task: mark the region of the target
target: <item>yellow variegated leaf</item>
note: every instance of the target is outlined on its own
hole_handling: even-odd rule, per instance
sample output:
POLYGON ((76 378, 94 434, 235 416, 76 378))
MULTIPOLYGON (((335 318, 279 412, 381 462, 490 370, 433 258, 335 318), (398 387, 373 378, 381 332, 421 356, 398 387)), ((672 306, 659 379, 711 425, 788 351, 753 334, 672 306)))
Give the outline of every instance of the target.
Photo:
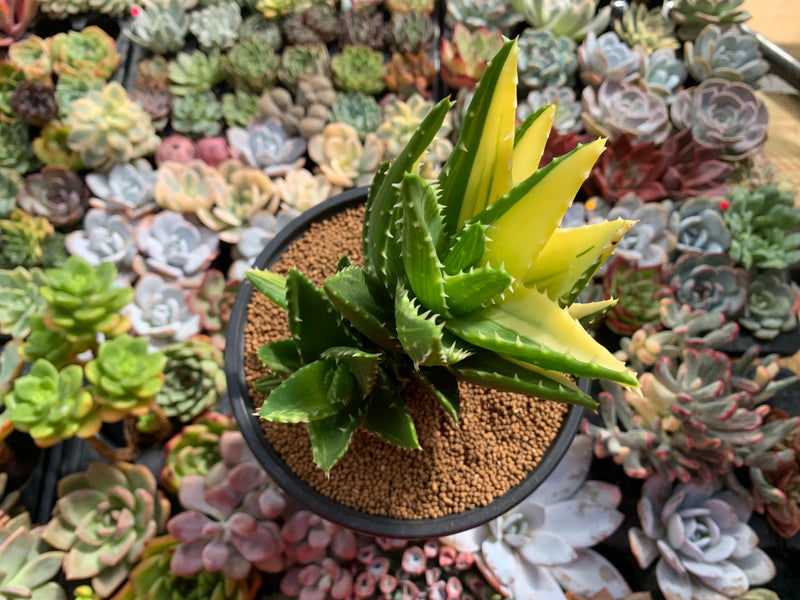
POLYGON ((537 169, 545 147, 553 121, 556 105, 548 105, 530 115, 516 130, 513 152, 512 179, 514 186, 530 177, 537 169))
POLYGON ((573 228, 560 228, 555 230, 538 257, 523 277, 524 285, 545 291, 551 299, 558 300, 567 296, 562 305, 571 303, 592 275, 612 253, 616 245, 635 222, 629 220, 617 219, 573 228))
POLYGON ((523 279, 558 226, 562 218, 605 146, 605 139, 600 139, 579 147, 555 165, 518 201, 491 224, 487 231, 488 239, 484 256, 485 262, 495 267, 502 265, 509 274, 518 279, 523 279))

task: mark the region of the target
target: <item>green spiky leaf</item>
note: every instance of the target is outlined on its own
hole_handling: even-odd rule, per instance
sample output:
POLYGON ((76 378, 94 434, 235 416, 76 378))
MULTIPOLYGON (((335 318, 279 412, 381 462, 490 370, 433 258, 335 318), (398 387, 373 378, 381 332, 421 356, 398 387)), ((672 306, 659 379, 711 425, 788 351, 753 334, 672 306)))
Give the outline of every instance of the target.
POLYGON ((443 284, 442 265, 439 260, 434 240, 426 220, 425 197, 431 193, 430 182, 413 173, 404 178, 401 186, 402 228, 402 256, 406 276, 412 290, 423 306, 443 316, 449 315, 443 284))
POLYGON ((278 274, 265 270, 253 270, 246 271, 245 276, 252 285, 274 303, 283 309, 287 308, 285 293, 286 282, 286 278, 278 274))
POLYGON ((514 279, 503 270, 487 267, 476 269, 451 276, 446 276, 444 280, 444 289, 447 296, 450 312, 455 315, 463 315, 480 307, 508 289, 514 279))
POLYGON ((412 360, 417 367, 422 364, 427 365, 441 365, 443 358, 441 339, 443 330, 443 323, 437 323, 436 315, 432 315, 429 310, 426 314, 420 314, 419 305, 409 298, 407 292, 400 285, 395 297, 395 317, 398 338, 405 352, 412 360))
POLYGON ((422 367, 416 374, 419 380, 439 402, 451 418, 457 422, 459 418, 460 410, 460 397, 458 381, 452 372, 447 369, 439 368, 426 368, 422 367))
POLYGON ((352 401, 358 397, 363 397, 360 392, 354 375, 346 364, 342 363, 337 363, 333 371, 328 390, 328 398, 331 403, 345 406, 350 405, 352 401))
POLYGON ((269 342, 260 347, 257 351, 257 355, 264 366, 270 370, 276 375, 283 378, 287 377, 301 367, 302 363, 295 343, 289 339, 269 342))
POLYGON ((343 410, 327 418, 310 422, 306 425, 311 441, 313 462, 327 474, 347 451, 350 445, 353 435, 363 419, 364 411, 360 406, 350 410, 343 410))
POLYGON ((380 361, 381 354, 377 353, 369 353, 356 348, 342 347, 331 347, 323 353, 323 358, 331 358, 346 365, 355 377, 360 388, 362 397, 366 397, 372 389, 376 380, 380 361))
POLYGON ((421 449, 414 424, 410 414, 397 387, 382 371, 369 399, 369 403, 363 425, 366 429, 375 433, 388 442, 409 449, 421 449))
POLYGON ((393 302, 386 290, 374 276, 361 269, 351 267, 343 270, 327 278, 323 283, 324 290, 330 300, 344 317, 362 334, 380 347, 391 350, 401 350, 395 336, 392 311, 393 302))
POLYGON ((460 272, 468 270, 479 265, 483 257, 486 241, 485 226, 479 223, 471 223, 461 230, 452 248, 444 259, 444 269, 446 274, 451 275, 455 275, 460 272))
POLYGON ((348 346, 357 345, 358 341, 341 318, 339 313, 324 292, 318 288, 308 279, 297 270, 290 269, 286 279, 286 295, 288 322, 290 333, 303 363, 307 364, 317 359, 329 346, 348 346))
POLYGON ((332 358, 313 362, 303 366, 287 378, 269 394, 259 412, 261 417, 271 421, 290 423, 306 422, 326 418, 335 414, 341 409, 341 405, 332 401, 328 391, 336 364, 332 358))

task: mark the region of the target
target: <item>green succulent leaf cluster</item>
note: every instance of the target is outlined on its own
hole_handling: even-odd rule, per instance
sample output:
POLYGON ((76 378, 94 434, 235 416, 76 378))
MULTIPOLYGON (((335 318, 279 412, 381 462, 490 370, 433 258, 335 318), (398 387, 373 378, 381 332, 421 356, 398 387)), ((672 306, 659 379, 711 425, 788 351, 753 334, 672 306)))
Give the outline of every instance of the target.
POLYGON ((16 379, 12 390, 4 397, 5 409, 0 416, 0 432, 10 432, 9 424, 19 431, 29 433, 38 446, 48 447, 62 440, 75 436, 85 438, 90 437, 98 431, 102 423, 99 413, 90 393, 83 388, 83 371, 79 365, 68 365, 59 371, 53 364, 43 358, 35 361, 29 373, 16 379))
POLYGON ((71 349, 67 354, 72 356, 95 347, 98 333, 111 337, 124 333, 129 328, 129 322, 117 312, 133 299, 133 289, 129 286, 114 286, 118 271, 113 263, 104 262, 95 268, 81 257, 73 256, 66 260, 61 268, 47 269, 46 274, 50 282, 39 289, 47 305, 44 317, 31 319, 32 332, 23 348, 27 358, 32 359, 52 354, 55 340, 60 340, 71 349))
POLYGON ((162 352, 149 352, 147 339, 139 337, 132 337, 126 334, 103 342, 98 348, 97 357, 87 363, 85 367, 86 377, 92 385, 89 389, 100 407, 103 420, 110 422, 121 420, 128 414, 140 415, 146 412, 151 401, 161 389, 163 382, 163 371, 167 360, 162 352))
POLYGON ((54 73, 58 75, 87 76, 105 80, 109 79, 119 64, 122 57, 116 52, 114 39, 97 26, 89 26, 82 30, 56 34, 50 41, 50 54, 54 73))
POLYGON ((41 540, 41 528, 31 529, 28 516, 25 521, 13 520, 0 526, 0 581, 0 597, 8 599, 27 598, 34 600, 66 600, 66 594, 59 584, 53 581, 60 570, 63 552, 50 550, 41 540))
POLYGON ((237 3, 232 1, 225 1, 215 5, 211 5, 193 12, 189 16, 189 30, 196 37, 201 48, 208 50, 216 48, 221 49, 231 48, 238 38, 238 30, 242 23, 241 9, 237 3))
POLYGON ((217 135, 222 127, 223 112, 221 104, 213 92, 208 90, 189 94, 184 96, 177 96, 174 100, 174 104, 171 117, 172 128, 179 132, 195 137, 209 137, 217 135))
POLYGON ((169 75, 172 84, 169 89, 173 94, 183 96, 209 90, 226 77, 226 71, 222 58, 218 50, 213 50, 208 53, 201 50, 197 50, 190 53, 182 52, 168 65, 169 75))
POLYGON ((141 9, 138 14, 133 20, 130 28, 124 30, 124 34, 134 43, 154 53, 163 55, 178 51, 184 47, 185 36, 188 32, 189 20, 183 4, 180 0, 159 0, 141 9))
POLYGON ((26 268, 40 267, 45 268, 63 264, 68 255, 65 247, 63 234, 55 231, 52 225, 44 217, 33 217, 19 210, 14 210, 8 219, 0 220, 0 269, 13 269, 19 266, 26 268))
POLYGON ((39 287, 48 283, 48 278, 41 269, 35 267, 29 270, 22 267, 18 267, 12 270, 0 270, 0 333, 19 339, 24 338, 30 331, 29 319, 33 315, 44 315, 46 304, 43 298, 39 293, 39 287))
POLYGON ((385 81, 386 69, 382 53, 365 46, 345 46, 342 51, 331 60, 331 67, 334 83, 337 88, 346 92, 362 92, 368 94, 377 94, 385 89, 385 81))
POLYGON ((735 260, 746 268, 756 267, 760 269, 781 269, 800 261, 800 234, 794 231, 800 224, 800 210, 796 207, 791 193, 776 186, 770 185, 751 191, 744 187, 735 188, 728 194, 729 206, 723 213, 724 220, 732 235, 730 254, 735 260))
POLYGON ((6 168, 11 169, 21 174, 34 170, 36 166, 36 159, 31 146, 28 128, 22 121, 17 120, 9 122, 0 121, 0 168, 6 168))
POLYGON ((272 47, 256 39, 241 41, 230 49, 226 55, 228 76, 231 83, 236 87, 243 86, 248 90, 254 93, 261 93, 275 81, 280 60, 278 55, 272 47))
POLYGON ((251 283, 286 310, 291 338, 268 343, 257 354, 271 374, 257 383, 257 389, 269 393, 259 414, 270 421, 307 423, 315 464, 328 472, 344 453, 359 425, 392 443, 409 448, 419 448, 415 427, 400 393, 403 381, 413 381, 427 389, 453 419, 459 418, 458 379, 560 401, 593 405, 593 400, 581 392, 570 376, 600 377, 635 387, 637 378, 584 330, 579 319, 608 308, 614 300, 587 305, 573 304, 581 289, 632 223, 622 220, 560 231, 558 224, 604 146, 602 140, 582 146, 536 171, 553 118, 553 106, 536 112, 514 132, 517 42, 509 40, 491 62, 476 91, 455 149, 436 181, 424 179, 414 171, 452 106, 448 99, 436 104, 394 162, 382 165, 370 189, 363 226, 364 268, 352 266, 347 260, 318 287, 295 269, 284 276, 253 269, 246 274, 251 283))

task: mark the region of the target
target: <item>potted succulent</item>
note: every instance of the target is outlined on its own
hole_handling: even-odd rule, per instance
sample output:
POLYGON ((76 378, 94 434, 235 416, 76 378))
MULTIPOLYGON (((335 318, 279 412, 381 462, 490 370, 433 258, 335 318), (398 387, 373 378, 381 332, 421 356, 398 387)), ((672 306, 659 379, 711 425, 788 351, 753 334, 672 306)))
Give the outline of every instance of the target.
MULTIPOLYGON (((619 219, 567 230, 557 228, 562 216, 603 149, 604 139, 591 142, 537 170, 553 117, 552 106, 535 112, 515 130, 517 42, 508 40, 491 62, 475 91, 455 150, 434 182, 415 172, 452 104, 444 99, 429 113, 398 158, 382 166, 370 189, 355 250, 362 250, 363 267, 352 254, 342 259, 316 283, 291 267, 285 273, 251 269, 234 306, 226 352, 228 385, 236 416, 249 444, 279 485, 308 504, 328 518, 368 532, 397 537, 426 537, 471 527, 505 512, 534 488, 519 489, 526 472, 517 477, 470 471, 475 454, 484 454, 482 463, 509 461, 529 471, 547 451, 528 440, 541 428, 549 445, 561 428, 563 454, 575 429, 560 427, 565 417, 560 402, 594 407, 594 401, 574 382, 576 377, 601 378, 636 388, 636 376, 585 331, 583 324, 612 307, 614 300, 577 304, 578 293, 633 223, 619 219), (432 478, 427 459, 406 475, 396 473, 402 461, 439 452, 428 449, 419 430, 431 438, 456 437, 459 456, 435 471, 444 479, 432 478), (442 511, 431 513, 430 507, 394 510, 375 495, 397 496, 398 488, 377 491, 390 478, 400 478, 404 495, 441 498, 442 511), (275 320, 288 320, 289 339, 280 339, 280 324, 264 339, 248 323, 267 309, 251 284, 277 306, 275 320), (468 399, 463 381, 500 391, 468 399), (365 447, 356 436, 369 437, 374 462, 351 457, 365 447), (250 389, 267 394, 255 417, 250 389), (368 488, 359 507, 348 493, 356 488, 368 488), (505 452, 491 446, 502 436, 511 440, 505 452), (468 400, 490 413, 468 412, 468 400), (305 424, 311 445, 293 424, 305 424), (474 447, 461 434, 472 426, 474 447), (286 449, 300 438, 305 449, 286 449), (345 492, 327 489, 336 479, 345 492), (385 440, 402 448, 385 451, 385 440), (305 467, 313 461, 316 471, 310 475, 305 467), (522 460, 529 449, 533 460, 522 460)), ((296 231, 279 236, 260 258, 262 265, 275 247, 301 235, 296 231)), ((527 482, 535 487, 559 459, 551 454, 548 467, 527 482)), ((298 253, 321 256, 325 252, 312 245, 298 253)))

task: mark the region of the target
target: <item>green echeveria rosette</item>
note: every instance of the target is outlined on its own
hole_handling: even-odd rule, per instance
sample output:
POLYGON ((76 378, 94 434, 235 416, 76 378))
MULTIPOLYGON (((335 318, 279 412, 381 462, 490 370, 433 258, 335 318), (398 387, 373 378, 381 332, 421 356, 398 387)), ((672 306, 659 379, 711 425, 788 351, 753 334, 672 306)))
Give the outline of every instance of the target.
POLYGON ((109 336, 119 335, 127 330, 129 323, 117 312, 133 300, 133 290, 130 286, 124 287, 115 287, 117 270, 113 263, 105 262, 96 267, 91 266, 85 259, 72 255, 59 269, 48 269, 46 273, 50 280, 50 285, 40 287, 40 292, 48 305, 44 320, 45 325, 56 331, 63 333, 67 339, 88 349, 94 345, 97 333, 103 333, 109 336))
POLYGON ((223 368, 224 360, 222 352, 203 337, 196 337, 187 341, 173 344, 162 349, 166 360, 164 368, 164 385, 155 397, 155 401, 168 417, 177 419, 182 422, 189 422, 201 413, 213 408, 226 390, 226 382, 223 368))
POLYGON ((39 292, 40 286, 49 284, 49 280, 42 270, 38 268, 26 269, 22 267, 18 267, 12 270, 0 270, 0 333, 19 339, 25 338, 30 331, 29 321, 31 316, 36 315, 43 316, 47 305, 39 292))
POLYGON ((228 51, 226 58, 227 62, 228 80, 236 87, 242 86, 254 93, 261 93, 275 81, 280 60, 278 54, 268 45, 255 39, 239 42, 228 51))
POLYGON ((621 258, 617 258, 610 266, 603 279, 603 287, 606 297, 618 298, 619 302, 608 311, 604 321, 607 327, 618 335, 630 335, 646 324, 658 324, 660 317, 660 300, 669 294, 669 290, 664 284, 661 266, 639 267, 621 258))
POLYGON ((518 70, 520 84, 525 88, 533 90, 549 87, 568 86, 574 85, 577 66, 576 44, 570 37, 558 37, 549 30, 537 30, 527 29, 519 36, 519 45, 518 70))
POLYGON ((278 70, 278 80, 291 91, 296 91, 299 80, 318 75, 328 75, 331 63, 330 56, 326 46, 322 44, 314 44, 306 46, 289 46, 283 49, 278 70))
POLYGON ((166 535, 152 539, 147 543, 142 560, 131 572, 123 588, 114 596, 112 600, 160 600, 169 599, 194 600, 250 600, 260 584, 260 576, 254 569, 248 578, 240 579, 229 579, 221 571, 212 573, 202 570, 193 576, 185 577, 176 575, 171 571, 170 563, 179 543, 173 537, 166 535))
POLYGON ((71 474, 58 481, 59 498, 53 511, 53 517, 43 530, 42 538, 52 546, 66 552, 63 562, 63 570, 67 580, 91 578, 92 588, 103 598, 110 596, 126 579, 131 568, 140 560, 147 542, 163 530, 170 511, 169 503, 158 490, 155 478, 145 466, 119 462, 113 465, 104 463, 91 463, 87 471, 71 474))
POLYGON ((24 183, 21 175, 12 169, 0 167, 0 219, 6 219, 9 217, 16 206, 16 199, 17 193, 24 183))
POLYGON ((28 127, 21 121, 17 120, 10 122, 0 122, 0 168, 6 168, 11 169, 21 174, 25 174, 35 169, 38 165, 31 144, 28 127))
POLYGON ((212 50, 208 54, 201 50, 196 50, 190 53, 182 51, 174 60, 170 61, 168 68, 169 77, 172 84, 169 89, 174 95, 183 96, 207 91, 226 77, 226 70, 219 50, 212 50))
POLYGON ((707 25, 699 34, 694 42, 688 41, 684 44, 684 58, 689 72, 696 81, 701 82, 709 78, 716 77, 733 81, 741 81, 756 88, 757 81, 769 70, 769 64, 763 59, 755 36, 741 31, 736 28, 722 29, 715 25, 707 25))
POLYGON ((101 426, 99 413, 90 393, 83 388, 83 370, 78 365, 68 365, 60 371, 51 363, 43 358, 35 361, 29 373, 16 379, 12 391, 4 397, 5 406, 0 430, 8 434, 11 424, 15 429, 29 434, 39 447, 49 447, 62 440, 75 436, 85 438, 93 436, 101 426))
POLYGON ((221 102, 223 117, 227 126, 244 128, 252 120, 260 116, 258 96, 251 93, 244 89, 236 89, 235 92, 223 94, 221 102))
POLYGON ((201 48, 206 50, 215 49, 228 49, 238 40, 238 31, 242 23, 241 9, 237 3, 232 1, 223 1, 194 11, 189 14, 189 30, 196 37, 201 48))
POLYGON ((386 33, 386 41, 389 51, 414 54, 421 52, 427 52, 431 49, 436 29, 435 28, 430 15, 414 11, 404 13, 393 13, 390 18, 388 31, 386 33))
POLYGON ((679 49, 679 43, 675 35, 675 24, 663 14, 661 6, 654 6, 651 10, 645 2, 638 2, 625 11, 621 18, 613 22, 614 29, 620 38, 632 47, 638 44, 643 47, 650 53, 660 49, 679 49))
POLYGON ((708 24, 712 24, 724 27, 745 22, 750 18, 750 14, 741 7, 745 0, 678 0, 672 4, 669 13, 670 18, 679 26, 677 32, 678 37, 683 40, 690 40, 695 39, 700 31, 708 24))
POLYGON ((725 253, 702 254, 697 252, 688 252, 682 254, 672 266, 669 276, 669 283, 677 300, 681 303, 690 305, 693 309, 702 310, 706 312, 720 312, 730 319, 740 313, 747 299, 750 278, 745 270, 737 267, 732 259, 725 253))
POLYGON ((45 219, 41 217, 33 217, 16 208, 8 219, 0 220, 0 269, 11 269, 21 266, 26 268, 39 267, 45 268, 63 264, 68 255, 64 243, 64 235, 55 231, 52 225, 45 219))
POLYGON ((753 336, 762 340, 772 340, 781 333, 790 331, 796 327, 798 319, 797 313, 800 308, 800 294, 794 285, 786 281, 783 273, 776 271, 766 271, 759 274, 754 278, 750 287, 750 292, 742 315, 738 320, 739 324, 750 331, 753 336))
POLYGON ((484 27, 501 30, 507 33, 515 26, 524 21, 524 17, 517 11, 511 8, 507 0, 447 0, 446 7, 445 23, 451 26, 458 22, 462 23, 471 28, 484 27))
POLYGON ((800 224, 800 210, 794 204, 793 194, 776 186, 769 185, 751 191, 744 187, 735 188, 728 193, 729 206, 723 213, 723 218, 732 235, 730 254, 740 264, 749 269, 753 267, 761 269, 782 269, 800 261, 800 233, 794 231, 800 224))
POLYGON ((59 584, 54 581, 60 571, 63 552, 50 550, 41 541, 41 528, 30 528, 29 519, 24 522, 12 520, 0 526, 0 597, 11 600, 19 599, 44 600, 66 600, 66 594, 59 584))
POLYGON ((191 474, 205 477, 212 466, 221 461, 220 445, 220 437, 224 431, 233 431, 237 429, 235 421, 231 417, 215 412, 209 412, 198 415, 193 422, 183 427, 180 432, 171 438, 164 447, 165 459, 160 475, 160 481, 163 487, 173 493, 177 493, 182 479, 186 475, 191 474))
POLYGON ((138 10, 131 23, 131 27, 124 30, 124 34, 134 43, 156 54, 169 54, 181 50, 184 46, 184 41, 188 31, 188 19, 186 10, 180 0, 164 0, 160 2, 155 2, 138 10))
POLYGON ((53 72, 58 75, 88 76, 108 80, 119 65, 121 59, 120 55, 116 52, 114 39, 97 26, 90 26, 80 31, 72 31, 68 33, 59 33, 52 37, 50 43, 50 50, 53 72))
POLYGON ((361 140, 365 139, 367 134, 375 132, 381 124, 382 118, 382 109, 374 97, 358 92, 353 93, 340 93, 331 107, 331 121, 344 123, 356 129, 361 140))
POLYGON ((2 61, 0 64, 0 121, 8 122, 16 120, 17 116, 11 105, 11 99, 18 85, 26 79, 24 72, 18 67, 7 61, 2 61))
POLYGON ((537 29, 549 28, 559 36, 568 36, 576 40, 582 40, 590 32, 598 34, 607 29, 611 15, 611 6, 604 6, 598 10, 599 0, 511 0, 511 6, 517 12, 523 15, 528 24, 537 29))
POLYGON ((175 97, 172 111, 171 122, 172 128, 176 131, 194 137, 214 137, 221 131, 223 115, 222 106, 213 92, 208 91, 175 97))
POLYGON ((167 359, 162 352, 148 352, 148 344, 145 338, 132 337, 127 334, 104 342, 99 346, 97 357, 85 365, 86 377, 92 385, 89 389, 100 407, 101 416, 104 421, 111 422, 121 420, 127 415, 141 415, 145 413, 153 398, 161 389, 163 382, 163 371, 167 359))
POLYGON ((348 92, 362 92, 368 94, 377 94, 385 89, 385 75, 386 71, 382 53, 365 46, 347 46, 331 60, 331 68, 333 76, 333 82, 338 89, 348 92))

